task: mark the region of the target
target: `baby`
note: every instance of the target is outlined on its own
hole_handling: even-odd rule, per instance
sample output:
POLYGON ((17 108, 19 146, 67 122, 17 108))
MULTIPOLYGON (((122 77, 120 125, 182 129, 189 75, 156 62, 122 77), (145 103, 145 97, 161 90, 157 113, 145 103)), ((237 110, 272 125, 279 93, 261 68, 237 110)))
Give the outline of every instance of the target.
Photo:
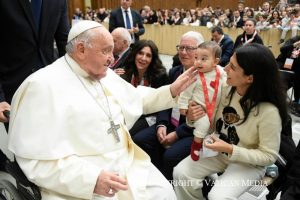
POLYGON ((199 158, 200 151, 202 147, 203 138, 209 133, 209 129, 212 127, 213 119, 215 113, 215 109, 218 104, 220 100, 221 92, 221 86, 226 80, 226 74, 222 68, 218 64, 220 60, 221 53, 221 49, 217 43, 212 41, 208 41, 203 43, 198 46, 197 50, 194 64, 198 71, 199 75, 197 81, 188 88, 183 92, 181 94, 178 102, 180 111, 181 114, 185 115, 188 107, 189 101, 192 100, 201 105, 205 108, 207 114, 203 117, 197 120, 193 124, 194 128, 194 139, 191 148, 191 156, 194 161, 197 161, 199 158))

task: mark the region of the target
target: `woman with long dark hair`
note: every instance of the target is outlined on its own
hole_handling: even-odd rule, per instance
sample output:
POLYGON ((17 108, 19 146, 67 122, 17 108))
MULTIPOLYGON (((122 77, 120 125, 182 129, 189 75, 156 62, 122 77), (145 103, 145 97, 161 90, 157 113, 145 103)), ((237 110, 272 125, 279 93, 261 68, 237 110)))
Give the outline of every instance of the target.
POLYGON ((204 147, 218 152, 218 155, 213 157, 202 157, 196 162, 189 157, 185 159, 174 168, 173 176, 176 181, 185 180, 189 180, 189 184, 175 187, 176 194, 178 199, 202 199, 202 182, 206 176, 219 172, 224 172, 218 177, 218 181, 213 187, 208 196, 209 199, 236 199, 252 185, 256 181, 260 181, 264 175, 266 166, 273 164, 276 161, 280 144, 280 135, 282 127, 288 118, 285 92, 281 84, 275 58, 270 50, 262 45, 258 44, 248 44, 237 49, 233 56, 231 57, 230 62, 225 68, 227 75, 227 85, 222 88, 222 98, 215 119, 215 132, 210 138, 210 143, 204 142, 204 147))
MULTIPOLYGON (((125 74, 121 75, 125 80, 131 84, 136 87, 141 85, 143 86, 155 88, 168 84, 168 76, 166 72, 166 69, 163 65, 159 57, 158 49, 156 45, 153 41, 149 40, 140 40, 135 43, 132 47, 132 49, 124 68, 125 74)), ((133 141, 143 149, 149 154, 154 165, 159 166, 159 160, 154 159, 158 156, 151 154, 160 154, 162 149, 158 150, 160 152, 148 152, 144 146, 150 144, 147 144, 147 137, 162 130, 168 120, 168 115, 164 114, 164 111, 156 113, 147 115, 142 115, 134 125, 129 131, 132 136, 133 141)))
MULTIPOLYGON (((132 47, 132 49, 127 61, 125 64, 125 74, 121 75, 125 80, 131 84, 136 87, 140 85, 148 87, 157 88, 164 85, 168 84, 168 76, 166 70, 161 61, 159 57, 158 49, 156 45, 153 41, 149 40, 140 40, 135 43, 132 47)), ((148 150, 149 145, 153 146, 152 140, 150 141, 149 137, 155 136, 159 133, 166 130, 166 122, 168 122, 168 114, 165 113, 165 110, 157 113, 146 115, 142 115, 129 131, 131 135, 134 142, 148 153, 151 158, 152 163, 159 168, 160 162, 160 155, 163 151, 163 147, 161 145, 153 151, 148 150)))
POLYGON ((132 49, 124 68, 125 72, 122 76, 127 82, 129 82, 136 87, 139 85, 149 86, 155 88, 168 84, 168 79, 166 69, 163 65, 159 57, 158 49, 156 45, 153 41, 149 40, 140 40, 135 43, 132 47, 132 49))
POLYGON ((281 24, 281 18, 280 14, 278 10, 273 10, 271 16, 269 20, 270 26, 270 28, 279 28, 281 24))

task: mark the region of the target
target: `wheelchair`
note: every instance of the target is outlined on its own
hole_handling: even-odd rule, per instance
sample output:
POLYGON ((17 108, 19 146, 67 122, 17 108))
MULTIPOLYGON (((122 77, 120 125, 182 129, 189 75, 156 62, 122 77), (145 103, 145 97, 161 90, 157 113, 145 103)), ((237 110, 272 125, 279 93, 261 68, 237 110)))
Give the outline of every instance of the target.
POLYGON ((41 200, 41 194, 38 187, 34 184, 29 181, 24 174, 17 163, 18 162, 12 161, 10 161, 0 149, 1 162, 0 173, 0 200, 41 200))
POLYGON ((288 96, 289 100, 289 103, 291 103, 293 98, 294 88, 293 89, 294 84, 294 80, 295 74, 294 72, 289 70, 279 69, 279 72, 281 80, 283 83, 284 89, 287 91, 292 88, 292 90, 290 96, 288 96))
POLYGON ((22 198, 19 193, 17 188, 16 187, 16 181, 10 175, 10 174, 4 172, 0 172, 0 200, 22 200, 22 198))

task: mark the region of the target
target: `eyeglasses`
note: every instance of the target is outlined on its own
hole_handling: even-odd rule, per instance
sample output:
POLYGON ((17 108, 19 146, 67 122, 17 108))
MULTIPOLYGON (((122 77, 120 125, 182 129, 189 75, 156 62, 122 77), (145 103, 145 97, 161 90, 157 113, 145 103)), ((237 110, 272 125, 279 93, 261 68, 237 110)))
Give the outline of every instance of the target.
POLYGON ((188 46, 184 46, 178 45, 176 47, 177 51, 183 52, 184 50, 185 49, 187 53, 190 53, 197 49, 197 47, 188 46))

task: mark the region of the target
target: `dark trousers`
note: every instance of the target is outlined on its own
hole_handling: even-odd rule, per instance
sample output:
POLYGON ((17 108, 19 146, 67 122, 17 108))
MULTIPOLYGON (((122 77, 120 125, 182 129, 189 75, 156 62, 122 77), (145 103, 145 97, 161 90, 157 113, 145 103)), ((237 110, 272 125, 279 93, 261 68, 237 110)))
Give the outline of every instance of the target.
POLYGON ((163 165, 162 172, 164 175, 168 180, 172 180, 173 178, 172 173, 173 175, 173 169, 179 162, 185 158, 190 155, 190 150, 193 139, 193 137, 191 136, 189 137, 182 138, 177 141, 169 148, 165 150, 163 157, 163 165))
POLYGON ((159 169, 161 169, 162 165, 162 155, 164 151, 164 149, 160 143, 159 142, 156 135, 156 127, 157 126, 153 125, 138 132, 132 136, 133 141, 140 147, 150 156, 151 160, 152 163, 159 169))
POLYGON ((294 86, 294 98, 296 102, 299 102, 300 94, 300 70, 296 71, 295 72, 293 88, 294 86))
POLYGON ((300 170, 299 172, 300 166, 300 142, 299 142, 295 151, 294 156, 290 163, 288 161, 289 169, 287 174, 287 178, 286 182, 282 183, 283 185, 283 190, 281 196, 281 200, 296 200, 300 199, 300 170))

